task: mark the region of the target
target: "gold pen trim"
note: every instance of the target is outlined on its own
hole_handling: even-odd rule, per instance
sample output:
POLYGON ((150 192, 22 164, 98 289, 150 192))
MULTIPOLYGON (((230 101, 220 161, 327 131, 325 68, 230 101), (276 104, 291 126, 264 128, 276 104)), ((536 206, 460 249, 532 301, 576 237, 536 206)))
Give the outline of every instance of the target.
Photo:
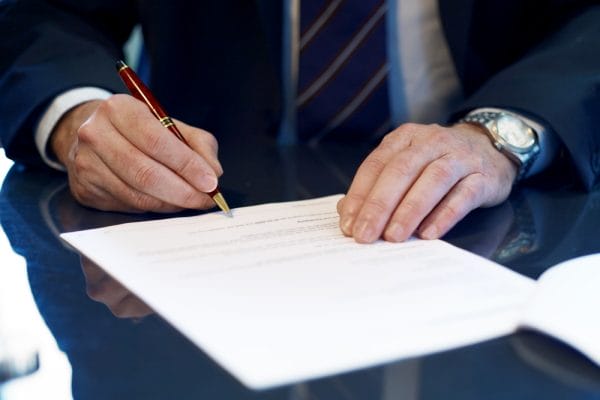
POLYGON ((227 203, 221 193, 220 192, 212 196, 212 198, 220 209, 226 214, 226 215, 231 217, 232 215, 231 211, 227 203))
POLYGON ((173 126, 174 124, 174 123, 170 117, 164 117, 159 120, 161 124, 165 127, 173 126))

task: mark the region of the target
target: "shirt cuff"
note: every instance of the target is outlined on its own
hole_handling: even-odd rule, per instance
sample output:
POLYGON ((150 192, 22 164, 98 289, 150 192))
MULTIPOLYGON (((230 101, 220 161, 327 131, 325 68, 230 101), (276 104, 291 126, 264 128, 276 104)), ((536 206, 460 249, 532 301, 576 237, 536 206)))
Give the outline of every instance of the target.
POLYGON ((54 99, 40 119, 35 131, 35 141, 37 149, 41 157, 46 164, 51 167, 58 170, 65 171, 65 167, 52 157, 48 151, 48 143, 51 134, 55 126, 65 113, 74 107, 85 102, 93 100, 105 100, 113 94, 101 88, 91 87, 82 87, 69 90, 61 94, 54 99))
POLYGON ((511 109, 488 107, 475 109, 469 112, 487 111, 490 112, 508 112, 518 117, 535 131, 538 139, 538 143, 540 150, 532 164, 523 178, 527 178, 541 172, 549 166, 557 156, 559 152, 560 142, 556 133, 545 124, 534 117, 525 114, 519 111, 515 111, 511 109))

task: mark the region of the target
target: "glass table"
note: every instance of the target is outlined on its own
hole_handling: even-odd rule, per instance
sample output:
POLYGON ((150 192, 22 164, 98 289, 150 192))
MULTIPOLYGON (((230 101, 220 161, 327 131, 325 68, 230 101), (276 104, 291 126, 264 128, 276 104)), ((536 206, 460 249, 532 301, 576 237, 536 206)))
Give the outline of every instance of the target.
MULTIPOLYGON (((61 232, 104 226, 124 222, 163 218, 167 216, 154 214, 135 215, 95 211, 79 205, 70 194, 64 174, 54 171, 13 166, 1 155, 3 182, 0 198, 0 217, 3 230, 10 245, 2 248, 2 259, 18 260, 0 264, 0 273, 19 274, 28 282, 20 291, 25 291, 35 305, 21 318, 43 321, 27 327, 41 341, 39 370, 24 378, 16 378, 0 386, 0 399, 18 398, 16 387, 27 393, 58 393, 53 398, 98 399, 311 399, 532 399, 583 399, 600 398, 600 369, 566 345, 543 335, 528 331, 453 350, 265 391, 249 391, 121 285, 96 266, 83 259, 57 237, 61 232), (46 378, 34 380, 40 374, 46 378)), ((540 178, 514 190, 509 200, 497 207, 475 210, 443 239, 490 259, 535 279, 549 267, 567 259, 600 251, 600 192, 585 193, 566 174, 540 178)), ((231 207, 269 202, 303 199, 346 191, 357 167, 370 149, 338 145, 279 147, 267 140, 253 140, 242 136, 231 143, 221 143, 220 157, 225 170, 220 185, 231 207)), ((198 211, 186 211, 179 215, 195 215, 198 211)), ((2 304, 11 309, 15 304, 2 304)))

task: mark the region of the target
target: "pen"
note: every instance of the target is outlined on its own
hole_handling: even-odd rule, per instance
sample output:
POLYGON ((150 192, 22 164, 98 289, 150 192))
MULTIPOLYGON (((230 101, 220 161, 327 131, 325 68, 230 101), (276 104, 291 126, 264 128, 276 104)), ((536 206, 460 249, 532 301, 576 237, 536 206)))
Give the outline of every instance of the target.
MULTIPOLYGON (((166 113, 148 88, 131 68, 124 62, 124 61, 120 60, 116 62, 117 71, 120 77, 130 92, 132 96, 145 103, 150 110, 163 126, 171 131, 175 136, 189 147, 189 143, 185 139, 172 120, 166 113)), ((223 212, 228 216, 232 216, 230 209, 222 194, 217 186, 214 190, 208 193, 223 212)))

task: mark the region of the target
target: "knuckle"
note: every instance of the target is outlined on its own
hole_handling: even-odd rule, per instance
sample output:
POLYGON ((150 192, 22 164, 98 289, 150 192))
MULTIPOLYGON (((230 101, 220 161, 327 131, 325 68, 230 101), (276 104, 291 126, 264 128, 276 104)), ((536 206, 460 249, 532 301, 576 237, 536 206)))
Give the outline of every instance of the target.
POLYGON ((411 122, 406 122, 408 123, 405 123, 398 128, 399 131, 414 132, 419 130, 423 127, 420 124, 411 122))
POLYGON ((483 184, 473 181, 468 184, 464 185, 461 189, 461 198, 464 200, 463 203, 470 204, 474 204, 478 202, 484 188, 483 184))
POLYGON ((429 173, 432 175, 433 179, 437 182, 445 182, 449 181, 453 179, 455 174, 455 170, 454 166, 451 162, 447 161, 439 161, 439 162, 431 164, 429 168, 430 169, 429 173))
POLYGON ((407 137, 408 133, 403 125, 390 132, 383 137, 381 141, 376 150, 379 150, 385 152, 393 152, 402 145, 402 141, 407 137))
POLYGON ((408 159, 403 157, 400 157, 395 159, 386 166, 387 170, 394 176, 400 177, 404 177, 410 175, 410 171, 414 168, 414 164, 408 159))
POLYGON ((421 213, 423 207, 421 203, 413 199, 406 199, 401 203, 400 208, 401 206, 403 213, 404 211, 404 215, 411 216, 415 214, 420 214, 420 211, 421 213))
POLYGON ((114 94, 108 98, 99 105, 99 110, 111 114, 123 109, 124 105, 128 100, 130 96, 122 94, 114 94))
POLYGON ((133 192, 131 201, 132 205, 135 209, 146 211, 150 211, 158 209, 160 204, 160 201, 149 196, 143 193, 137 192, 133 192))
POLYGON ((76 131, 77 141, 85 144, 92 145, 97 136, 96 131, 93 126, 93 124, 88 121, 80 126, 76 131))
POLYGON ((165 145, 164 140, 165 135, 159 133, 152 129, 145 129, 146 135, 145 133, 146 148, 150 155, 155 156, 161 153, 165 145))
POLYGON ((457 165, 459 163, 470 166, 472 168, 480 167, 483 165, 482 162, 484 159, 484 155, 475 154, 470 148, 466 148, 462 146, 452 148, 452 152, 447 158, 446 156, 446 161, 453 163, 453 165, 457 165))
POLYGON ((175 172, 179 175, 181 176, 185 176, 189 173, 191 175, 195 169, 196 171, 198 166, 197 167, 196 159, 192 157, 184 157, 175 168, 175 172))
POLYGON ((363 169, 367 172, 373 174, 377 174, 385 168, 386 162, 380 157, 375 153, 373 153, 372 156, 366 159, 363 164, 363 169))
POLYGON ((146 188, 151 187, 155 187, 159 184, 160 180, 159 174, 156 168, 152 166, 142 166, 137 169, 134 176, 134 180, 139 187, 146 188))
POLYGON ((398 139, 401 135, 402 126, 390 132, 383 137, 380 143, 380 146, 385 147, 385 146, 389 146, 398 139))
POLYGON ((359 193, 352 192, 347 194, 343 200, 344 200, 344 205, 352 203, 363 203, 366 197, 366 196, 359 193))
POLYGON ((364 209, 368 211, 367 214, 379 215, 386 213, 388 209, 388 205, 385 200, 373 197, 368 197, 364 204, 364 209))
POLYGON ((114 109, 114 100, 115 94, 107 99, 99 103, 96 109, 96 114, 105 115, 109 114, 112 112, 110 111, 114 109))
POLYGON ((448 204, 444 206, 443 213, 445 216, 445 220, 450 221, 456 221, 461 218, 463 213, 461 209, 459 209, 456 205, 448 204))
POLYGON ((364 195, 357 193, 348 193, 345 197, 343 202, 340 206, 342 207, 342 212, 348 216, 352 216, 356 214, 361 207, 364 202, 366 197, 364 195))
POLYGON ((431 124, 433 125, 429 125, 429 130, 432 140, 433 140, 440 144, 445 144, 452 143, 453 136, 450 130, 441 126, 436 124, 431 124))
POLYGON ((81 176, 85 174, 88 170, 90 165, 86 157, 85 157, 79 153, 78 153, 74 156, 72 164, 74 171, 77 176, 81 176))
POLYGON ((110 115, 118 111, 122 106, 122 101, 120 95, 113 95, 101 103, 99 105, 97 109, 100 114, 110 115))

